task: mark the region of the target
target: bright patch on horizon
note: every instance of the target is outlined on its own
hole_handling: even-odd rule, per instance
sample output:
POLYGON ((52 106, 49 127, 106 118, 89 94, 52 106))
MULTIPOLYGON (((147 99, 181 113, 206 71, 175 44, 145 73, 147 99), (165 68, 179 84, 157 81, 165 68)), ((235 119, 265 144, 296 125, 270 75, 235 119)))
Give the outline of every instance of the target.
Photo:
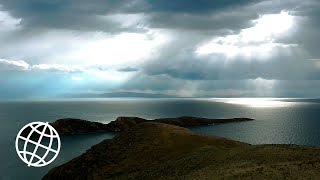
POLYGON ((216 101, 221 102, 222 102, 230 104, 242 105, 250 107, 259 108, 270 108, 283 107, 287 107, 292 105, 295 103, 291 102, 281 101, 281 99, 271 98, 234 98, 230 99, 219 99, 216 101))
POLYGON ((266 56, 275 48, 279 47, 285 48, 297 45, 293 44, 289 44, 275 43, 276 39, 280 37, 285 33, 286 33, 293 27, 294 23, 295 17, 289 14, 289 12, 282 11, 281 13, 277 14, 273 14, 263 15, 258 19, 253 21, 254 26, 246 29, 242 29, 240 33, 238 34, 215 38, 208 43, 204 44, 197 48, 196 52, 198 55, 215 54, 224 54, 228 57, 233 57, 239 55, 245 56, 249 57, 254 55, 259 56, 266 56))
POLYGON ((75 76, 71 76, 71 79, 75 81, 83 81, 85 79, 83 77, 75 76))

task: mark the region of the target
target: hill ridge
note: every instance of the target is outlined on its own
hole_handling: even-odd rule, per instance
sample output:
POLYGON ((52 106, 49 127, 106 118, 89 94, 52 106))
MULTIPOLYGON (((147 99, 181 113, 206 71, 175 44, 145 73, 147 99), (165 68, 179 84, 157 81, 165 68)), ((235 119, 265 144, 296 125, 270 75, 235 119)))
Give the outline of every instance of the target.
POLYGON ((105 140, 89 149, 86 153, 64 164, 53 169, 43 178, 44 180, 57 179, 152 179, 175 179, 179 178, 188 179, 210 179, 233 178, 304 178, 320 177, 320 149, 304 146, 282 145, 252 145, 219 137, 209 136, 200 134, 181 127, 155 122, 145 122, 135 126, 127 131, 120 134, 111 140, 105 140))

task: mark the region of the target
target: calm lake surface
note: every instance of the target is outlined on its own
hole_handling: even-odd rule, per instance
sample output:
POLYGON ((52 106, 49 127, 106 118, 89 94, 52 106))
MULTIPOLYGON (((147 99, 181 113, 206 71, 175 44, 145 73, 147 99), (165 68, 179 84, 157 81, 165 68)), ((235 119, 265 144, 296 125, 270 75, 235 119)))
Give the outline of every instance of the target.
POLYGON ((37 121, 52 122, 60 118, 72 117, 107 123, 115 119, 119 116, 136 116, 151 119, 165 117, 192 116, 214 118, 222 118, 245 117, 254 118, 255 121, 228 124, 213 126, 192 127, 192 130, 207 134, 220 136, 253 144, 298 144, 305 145, 320 146, 320 99, 69 99, 67 100, 45 100, 23 101, 0 101, 0 173, 0 179, 40 179, 44 175, 52 168, 65 162, 83 153, 93 145, 105 139, 109 139, 117 135, 113 133, 104 133, 85 135, 66 136, 61 138, 62 143, 61 152, 55 161, 51 164, 42 168, 35 168, 29 167, 20 160, 15 150, 15 137, 20 129, 29 122, 37 121))

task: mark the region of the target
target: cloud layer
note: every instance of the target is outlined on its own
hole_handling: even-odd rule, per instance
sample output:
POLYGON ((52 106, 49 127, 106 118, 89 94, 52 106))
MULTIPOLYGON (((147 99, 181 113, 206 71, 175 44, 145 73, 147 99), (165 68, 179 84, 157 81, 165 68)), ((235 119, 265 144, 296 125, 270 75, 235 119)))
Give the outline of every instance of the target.
POLYGON ((63 1, 35 0, 22 1, 14 0, 0 0, 0 43, 0 82, 0 98, 55 97, 73 93, 122 91, 156 93, 192 97, 275 97, 319 97, 320 93, 316 90, 320 85, 320 53, 318 49, 320 38, 318 31, 320 27, 320 2, 313 0, 300 1, 294 0, 275 1, 243 0, 206 0, 202 1, 190 0, 165 1, 135 0, 131 1, 99 0, 88 1, 82 0, 63 1), (53 88, 53 84, 64 88, 53 88), (36 90, 40 85, 43 90, 36 90))

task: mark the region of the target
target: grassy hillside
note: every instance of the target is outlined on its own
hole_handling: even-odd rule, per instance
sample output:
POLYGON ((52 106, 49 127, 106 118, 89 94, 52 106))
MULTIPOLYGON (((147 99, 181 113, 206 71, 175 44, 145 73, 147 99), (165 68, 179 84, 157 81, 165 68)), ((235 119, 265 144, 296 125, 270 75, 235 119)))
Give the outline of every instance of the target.
POLYGON ((43 179, 210 179, 233 178, 291 178, 295 177, 302 178, 311 178, 320 177, 320 149, 300 146, 288 145, 251 145, 222 138, 203 135, 196 133, 184 128, 158 123, 145 122, 135 126, 129 130, 110 140, 106 140, 94 146, 82 155, 59 167, 52 169, 43 179))

